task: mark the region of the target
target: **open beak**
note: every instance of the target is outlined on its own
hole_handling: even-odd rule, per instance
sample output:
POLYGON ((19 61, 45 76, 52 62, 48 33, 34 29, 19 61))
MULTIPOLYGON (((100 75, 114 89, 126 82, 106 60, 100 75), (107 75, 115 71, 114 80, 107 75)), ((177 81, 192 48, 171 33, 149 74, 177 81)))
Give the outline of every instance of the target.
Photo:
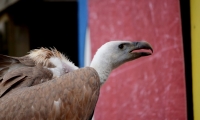
POLYGON ((130 48, 132 48, 130 52, 130 53, 135 54, 137 54, 138 57, 151 55, 153 52, 153 50, 151 46, 148 42, 142 41, 138 42, 133 42, 131 43, 132 47, 130 48))

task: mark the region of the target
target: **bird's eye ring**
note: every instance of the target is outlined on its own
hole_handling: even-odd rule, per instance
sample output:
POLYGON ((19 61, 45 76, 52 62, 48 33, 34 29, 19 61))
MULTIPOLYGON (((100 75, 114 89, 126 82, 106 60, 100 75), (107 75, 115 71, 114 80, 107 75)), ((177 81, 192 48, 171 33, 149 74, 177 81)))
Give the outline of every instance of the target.
POLYGON ((122 44, 121 43, 118 47, 118 48, 123 49, 124 45, 122 44))

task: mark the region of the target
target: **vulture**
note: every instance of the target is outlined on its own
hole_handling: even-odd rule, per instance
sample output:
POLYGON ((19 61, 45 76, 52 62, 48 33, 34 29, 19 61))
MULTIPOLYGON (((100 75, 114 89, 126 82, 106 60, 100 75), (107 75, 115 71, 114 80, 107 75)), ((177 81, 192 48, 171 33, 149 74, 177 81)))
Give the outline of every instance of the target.
POLYGON ((0 119, 3 120, 71 120, 91 120, 100 92, 100 88, 106 81, 111 71, 126 62, 131 61, 140 57, 150 55, 154 52, 151 46, 148 42, 142 41, 124 41, 116 40, 114 41, 110 41, 104 44, 98 49, 93 58, 90 65, 82 68, 79 68, 63 54, 54 48, 52 49, 42 48, 31 50, 27 55, 20 57, 9 56, 0 54, 0 119))

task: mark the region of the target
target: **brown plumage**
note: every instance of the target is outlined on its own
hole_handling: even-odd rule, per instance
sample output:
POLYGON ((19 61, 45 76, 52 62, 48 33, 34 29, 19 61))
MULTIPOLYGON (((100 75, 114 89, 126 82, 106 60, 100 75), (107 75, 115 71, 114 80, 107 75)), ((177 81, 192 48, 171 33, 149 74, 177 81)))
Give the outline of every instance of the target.
POLYGON ((98 75, 96 71, 92 68, 86 67, 64 75, 59 78, 37 85, 29 87, 25 87, 16 89, 11 91, 4 96, 0 100, 0 119, 3 120, 14 120, 12 119, 21 120, 78 120, 88 120, 90 117, 95 107, 99 95, 100 83, 98 75))
POLYGON ((112 70, 126 62, 145 56, 151 55, 151 52, 134 51, 141 49, 153 50, 149 43, 143 41, 139 42, 123 41, 110 41, 101 46, 97 51, 89 67, 81 68, 76 67, 68 58, 55 49, 49 49, 43 48, 32 50, 29 54, 22 57, 15 57, 0 55, 0 119, 11 120, 15 119, 20 120, 29 119, 36 120, 40 119, 47 120, 89 120, 92 116, 99 96, 100 86, 104 84, 112 70))
POLYGON ((57 78, 64 74, 75 70, 78 69, 73 63, 68 60, 65 56, 55 49, 39 48, 41 49, 35 49, 29 52, 31 53, 27 55, 22 57, 14 57, 2 55, 0 55, 0 97, 2 97, 8 91, 16 88, 20 88, 25 86, 27 87, 39 84, 43 82, 45 82, 54 78, 57 78), (54 58, 52 59, 58 58, 60 63, 58 64, 62 64, 64 67, 57 68, 57 65, 49 60, 51 59, 54 58), (55 73, 53 69, 57 69, 55 73))
POLYGON ((32 119, 36 120, 43 119, 55 120, 59 119, 66 120, 88 120, 92 114, 96 104, 99 95, 100 83, 99 78, 97 73, 94 69, 89 67, 73 71, 79 69, 74 64, 61 53, 55 49, 40 48, 40 49, 31 50, 29 54, 22 57, 13 57, 4 55, 0 55, 0 119, 11 120, 15 119, 18 120, 25 120, 32 119), (69 72, 75 71, 72 73, 69 72))

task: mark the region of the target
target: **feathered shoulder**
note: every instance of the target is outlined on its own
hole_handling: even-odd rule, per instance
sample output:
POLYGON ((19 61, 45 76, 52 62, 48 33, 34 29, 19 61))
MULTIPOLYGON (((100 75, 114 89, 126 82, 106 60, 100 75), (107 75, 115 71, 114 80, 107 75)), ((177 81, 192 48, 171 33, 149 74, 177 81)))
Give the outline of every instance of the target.
MULTIPOLYGON (((46 76, 52 76, 50 73, 46 72, 45 72, 44 68, 52 68, 56 67, 50 62, 49 63, 49 58, 53 57, 57 57, 61 59, 66 59, 66 57, 54 48, 54 49, 43 48, 42 46, 42 48, 31 50, 27 55, 20 57, 16 57, 4 55, 0 54, 0 97, 8 90, 14 85, 25 80, 26 77, 32 78, 32 74, 35 74, 33 75, 38 76, 42 74, 49 74, 46 76), (40 73, 37 71, 34 72, 34 70, 38 69, 38 66, 42 66, 40 68, 40 73)), ((32 83, 27 83, 30 84, 32 83)))

